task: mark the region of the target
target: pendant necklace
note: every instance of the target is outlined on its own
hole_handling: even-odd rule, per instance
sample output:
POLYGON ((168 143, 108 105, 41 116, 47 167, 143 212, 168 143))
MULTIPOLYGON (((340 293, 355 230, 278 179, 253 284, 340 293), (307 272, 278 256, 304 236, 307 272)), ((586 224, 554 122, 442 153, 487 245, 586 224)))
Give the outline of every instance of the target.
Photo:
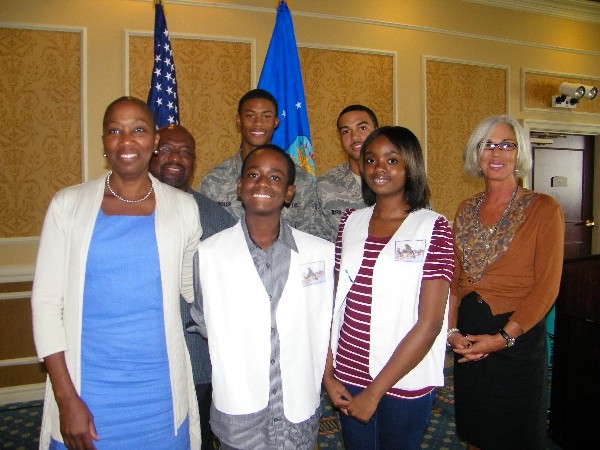
POLYGON ((135 200, 132 200, 126 199, 117 194, 112 188, 110 184, 110 178, 112 174, 112 170, 108 175, 106 180, 106 184, 108 189, 114 197, 115 197, 121 201, 127 203, 139 203, 144 201, 149 198, 153 191, 153 184, 151 180, 151 187, 147 194, 143 197, 139 199, 135 200))

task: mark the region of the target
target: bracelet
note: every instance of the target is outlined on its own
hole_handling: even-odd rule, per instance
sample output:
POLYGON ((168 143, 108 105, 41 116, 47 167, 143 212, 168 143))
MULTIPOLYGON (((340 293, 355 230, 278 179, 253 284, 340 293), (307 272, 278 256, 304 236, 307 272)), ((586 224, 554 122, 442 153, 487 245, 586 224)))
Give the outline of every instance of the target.
POLYGON ((459 332, 461 331, 459 329, 455 327, 448 330, 447 335, 446 345, 447 347, 451 347, 451 345, 448 341, 448 339, 452 333, 459 332))
POLYGON ((506 347, 511 347, 515 345, 515 343, 516 339, 511 337, 512 336, 508 335, 502 327, 498 332, 505 340, 506 342, 506 347))
POLYGON ((460 332, 461 331, 457 328, 452 328, 448 330, 447 335, 447 340, 450 336, 450 335, 456 332, 460 332))

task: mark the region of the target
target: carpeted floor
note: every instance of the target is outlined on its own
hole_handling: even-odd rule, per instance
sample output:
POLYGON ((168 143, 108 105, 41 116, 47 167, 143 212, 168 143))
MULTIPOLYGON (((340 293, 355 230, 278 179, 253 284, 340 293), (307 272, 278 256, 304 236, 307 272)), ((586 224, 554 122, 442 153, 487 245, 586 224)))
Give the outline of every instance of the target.
MULTIPOLYGON (((39 427, 41 421, 42 401, 36 401, 0 407, 0 449, 31 450, 37 448, 38 444, 39 427)), ((433 411, 430 423, 422 444, 422 448, 437 449, 444 450, 463 449, 464 447, 455 434, 453 421, 449 412, 436 405, 433 411)), ((319 449, 344 449, 339 430, 339 422, 328 399, 324 395, 323 402, 323 417, 320 424, 319 439, 319 449)))
MULTIPOLYGON (((0 449, 31 450, 38 448, 39 427, 41 422, 42 401, 23 403, 0 406, 0 449)), ((424 449, 446 450, 465 449, 465 444, 456 436, 454 417, 454 404, 452 367, 447 367, 446 372, 446 382, 444 387, 437 390, 436 396, 429 425, 425 433, 421 446, 424 449)), ((319 432, 319 449, 344 449, 339 429, 339 422, 328 398, 323 394, 322 399, 323 412, 319 432)), ((560 450, 560 447, 548 439, 547 449, 560 450)))
POLYGON ((0 449, 8 449, 31 450, 38 448, 42 409, 43 402, 41 400, 30 402, 0 406, 0 449))
MULTIPOLYGON (((32 450, 38 447, 39 428, 41 421, 42 401, 31 402, 0 406, 0 449, 32 450)), ((423 440, 422 448, 445 450, 461 449, 465 447, 456 436, 453 415, 453 399, 450 373, 446 387, 438 390, 429 426, 423 440)), ((323 413, 320 425, 319 438, 319 449, 344 449, 339 430, 339 422, 330 402, 326 395, 322 395, 322 402, 323 413)))

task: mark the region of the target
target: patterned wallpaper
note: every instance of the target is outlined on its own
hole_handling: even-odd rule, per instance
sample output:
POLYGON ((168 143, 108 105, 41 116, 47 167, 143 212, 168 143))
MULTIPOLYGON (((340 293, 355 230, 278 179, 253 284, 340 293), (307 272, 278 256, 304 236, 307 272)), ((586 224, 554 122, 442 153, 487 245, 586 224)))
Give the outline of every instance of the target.
POLYGON ((47 206, 58 189, 82 182, 81 96, 81 35, 77 32, 32 30, 0 27, 0 124, 0 217, 0 238, 39 236, 47 206))
POLYGON ((463 173, 462 153, 467 140, 474 127, 485 117, 506 113, 507 109, 506 87, 508 82, 507 69, 501 68, 429 59, 426 63, 426 79, 427 157, 428 179, 431 191, 431 201, 433 209, 453 220, 457 207, 462 200, 482 190, 484 181, 469 176, 463 173))
MULTIPOLYGON (((0 119, 3 125, 0 135, 0 237, 38 236, 49 200, 58 189, 81 182, 81 35, 77 32, 31 30, 0 28, 0 119)), ((433 208, 452 219, 459 202, 482 188, 482 182, 462 174, 462 149, 471 130, 483 117, 507 112, 508 69, 428 58, 426 62, 426 101, 427 161, 433 208)), ((235 124, 237 101, 251 87, 252 53, 251 43, 172 38, 177 67, 182 121, 196 137, 199 157, 192 186, 196 184, 207 170, 235 152, 239 144, 239 134, 235 124)), ((318 174, 322 174, 344 160, 335 124, 339 111, 350 103, 363 103, 375 110, 381 125, 394 123, 394 57, 390 54, 372 53, 301 47, 299 50, 318 174)), ((152 36, 130 36, 129 41, 129 93, 143 99, 147 97, 152 61, 152 36)), ((529 108, 550 108, 539 103, 556 91, 561 81, 578 81, 594 85, 594 81, 524 71, 524 105, 529 108)), ((595 113, 600 107, 600 100, 579 103, 578 111, 595 113)))
MULTIPOLYGON (((235 152, 239 144, 239 134, 235 124, 238 99, 250 88, 251 58, 250 44, 209 40, 192 40, 172 38, 172 42, 177 71, 181 121, 196 137, 198 157, 192 186, 196 185, 206 171, 235 152)), ((375 111, 381 123, 392 123, 393 113, 393 57, 385 55, 306 48, 299 48, 299 54, 303 71, 304 86, 318 173, 322 173, 346 160, 340 146, 335 122, 340 111, 350 103, 364 103, 375 111)), ((146 99, 152 65, 152 37, 132 35, 129 39, 130 70, 130 94, 146 99)))
POLYGON ((559 95, 560 84, 564 82, 575 83, 591 86, 595 86, 600 89, 600 80, 595 80, 574 76, 534 72, 524 70, 522 80, 525 95, 524 104, 524 108, 541 109, 550 109, 568 114, 589 113, 600 114, 600 96, 597 96, 593 101, 583 100, 578 103, 575 109, 557 109, 551 107, 552 101, 552 96, 559 95))
MULTIPOLYGON (((196 166, 191 186, 196 187, 203 175, 212 167, 233 154, 239 149, 239 134, 235 120, 239 98, 251 88, 251 44, 243 42, 232 42, 209 40, 171 38, 177 73, 177 77, 181 124, 190 130, 196 141, 196 166)), ((153 62, 153 36, 129 36, 129 94, 147 100, 153 62)))
POLYGON ((317 173, 321 174, 345 161, 345 155, 341 147, 336 125, 336 121, 340 111, 350 104, 360 103, 369 107, 376 113, 380 125, 393 125, 394 112, 393 85, 394 60, 392 56, 386 55, 311 48, 299 48, 299 54, 303 75, 305 93, 311 129, 311 136, 316 162, 317 173))

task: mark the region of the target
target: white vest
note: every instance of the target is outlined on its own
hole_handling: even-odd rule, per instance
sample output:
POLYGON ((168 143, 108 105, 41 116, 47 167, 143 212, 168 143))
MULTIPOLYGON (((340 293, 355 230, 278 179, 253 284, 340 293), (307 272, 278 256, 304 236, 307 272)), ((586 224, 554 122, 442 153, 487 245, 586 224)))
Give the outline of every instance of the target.
MULTIPOLYGON (((411 213, 382 250, 373 268, 369 366, 370 375, 375 378, 388 361, 399 343, 416 323, 418 316, 419 297, 424 264, 428 251, 435 222, 440 215, 428 209, 421 209, 411 213)), ((347 219, 342 238, 342 255, 334 311, 331 346, 335 359, 340 329, 343 324, 346 296, 352 284, 350 278, 354 279, 362 263, 365 240, 368 235, 369 224, 374 206, 355 211, 347 219)), ((448 307, 446 306, 442 330, 429 351, 420 363, 392 387, 407 390, 416 390, 429 386, 442 386, 444 382, 443 373, 448 307)))
MULTIPOLYGON (((199 270, 205 320, 213 372, 212 378, 214 407, 228 415, 250 414, 264 409, 268 405, 269 394, 270 341, 271 335, 270 301, 250 255, 240 221, 235 227, 224 230, 199 244, 199 270)), ((280 364, 282 380, 284 414, 290 422, 299 423, 309 418, 319 406, 322 378, 327 355, 332 314, 334 249, 333 244, 317 237, 291 229, 299 252, 292 251, 288 278, 276 311, 276 324, 280 340, 280 364)))

